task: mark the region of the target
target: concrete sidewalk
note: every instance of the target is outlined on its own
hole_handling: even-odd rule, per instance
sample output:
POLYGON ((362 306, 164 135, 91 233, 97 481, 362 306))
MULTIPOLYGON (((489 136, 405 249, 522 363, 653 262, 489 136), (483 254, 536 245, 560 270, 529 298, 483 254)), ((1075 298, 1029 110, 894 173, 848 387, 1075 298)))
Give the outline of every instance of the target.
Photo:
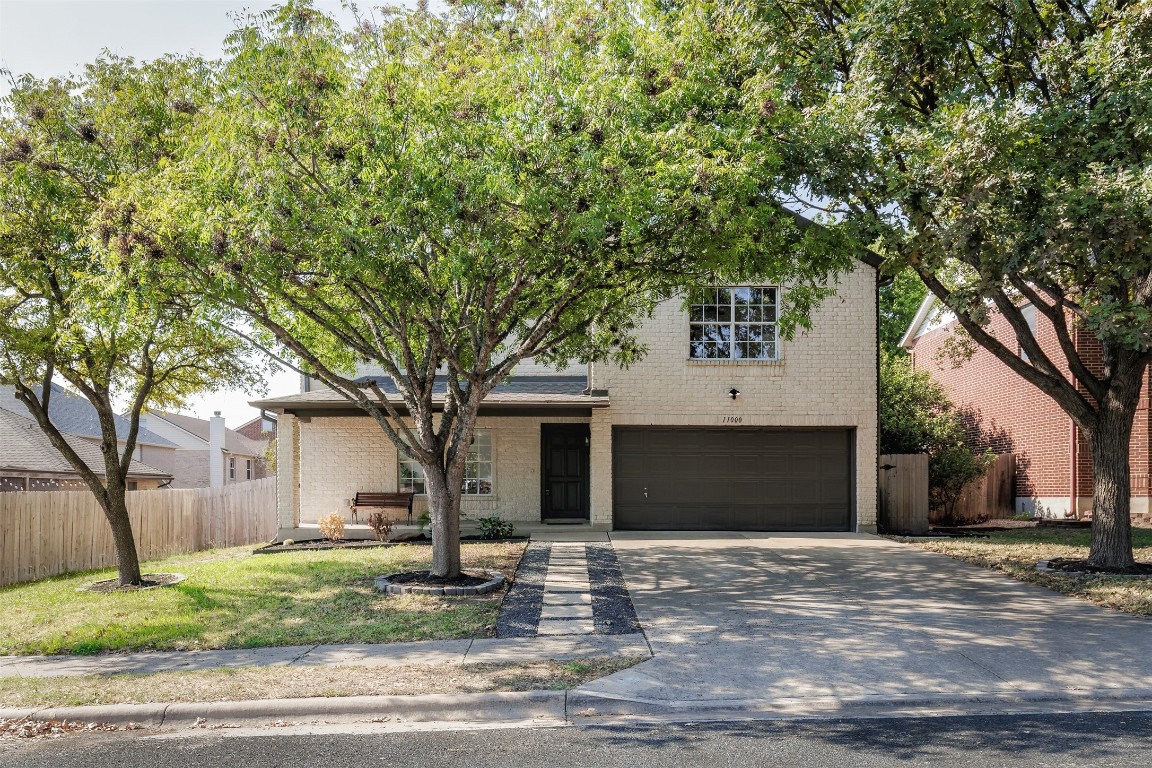
POLYGON ((596 656, 649 657, 651 652, 643 633, 627 635, 593 635, 525 638, 492 638, 384 644, 315 645, 252 649, 132 653, 89 656, 0 656, 0 677, 37 678, 128 673, 137 674, 245 667, 341 665, 362 666, 450 665, 486 663, 515 663, 548 660, 563 660, 596 656))

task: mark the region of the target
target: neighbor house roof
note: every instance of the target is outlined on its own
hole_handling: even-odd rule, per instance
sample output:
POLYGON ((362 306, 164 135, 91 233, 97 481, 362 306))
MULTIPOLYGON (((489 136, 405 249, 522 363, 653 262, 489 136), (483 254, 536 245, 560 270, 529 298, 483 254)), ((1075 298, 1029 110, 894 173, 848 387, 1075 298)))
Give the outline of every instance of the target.
MULTIPOLYGON (((600 408, 609 406, 609 399, 606 393, 588 392, 586 376, 517 376, 502 382, 484 399, 484 406, 489 409, 495 407, 513 409, 548 408, 600 408)), ((283 412, 357 409, 356 405, 336 391, 326 388, 317 390, 251 402, 254 407, 283 412)), ((386 395, 396 395, 400 411, 404 410, 394 383, 389 378, 374 377, 361 382, 375 381, 386 395)), ((434 397, 434 403, 443 403, 446 387, 438 387, 441 392, 434 397)))
MULTIPOLYGON (((53 424, 63 433, 98 439, 102 438, 98 415, 92 405, 84 398, 53 383, 49 403, 49 416, 53 424)), ((16 398, 14 388, 0 385, 0 407, 23 417, 30 415, 24 403, 16 398)), ((175 444, 141 426, 137 434, 137 444, 176 448, 175 444)), ((126 439, 130 428, 129 419, 114 414, 117 435, 121 439, 126 439)), ((40 397, 41 387, 35 386, 34 391, 40 397)))
POLYGON ((941 306, 935 295, 929 293, 925 298, 900 342, 900 346, 907 349, 911 347, 917 338, 933 330, 946 326, 955 320, 955 315, 948 308, 941 306))
MULTIPOLYGON (((74 475, 78 473, 51 443, 35 421, 4 408, 0 408, 0 472, 13 471, 74 475)), ((86 464, 99 475, 105 476, 103 457, 99 446, 79 436, 64 434, 66 441, 86 464)), ((133 459, 130 465, 129 477, 169 478, 170 474, 133 459)))
MULTIPOLYGON (((155 410, 149 410, 149 415, 163 420, 201 440, 206 444, 210 442, 210 421, 192 416, 155 410)), ((227 452, 245 455, 261 456, 265 450, 261 444, 246 437, 229 428, 225 428, 225 443, 224 448, 227 452)))

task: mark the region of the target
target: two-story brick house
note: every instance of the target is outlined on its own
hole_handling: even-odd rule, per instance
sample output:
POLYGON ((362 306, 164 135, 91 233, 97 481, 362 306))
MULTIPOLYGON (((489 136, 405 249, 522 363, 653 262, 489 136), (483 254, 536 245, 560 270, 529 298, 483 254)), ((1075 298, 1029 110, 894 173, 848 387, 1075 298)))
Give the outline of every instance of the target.
MULTIPOLYGON (((949 311, 941 311, 933 295, 927 296, 900 344, 911 353, 914 366, 929 371, 966 418, 969 439, 977 448, 1016 454, 1015 505, 1017 512, 1057 518, 1085 516, 1091 513, 1093 476, 1090 446, 1071 419, 1054 401, 983 348, 977 346, 971 356, 950 353, 958 324, 949 311)), ((1149 407, 1152 373, 1147 373, 1130 444, 1132 510, 1133 518, 1147 520, 1152 507, 1152 412, 1149 407)), ((1071 379, 1052 323, 1028 306, 1023 311, 1040 348, 1071 379)), ((1082 359, 1092 368, 1100 365, 1098 344, 1088 332, 1074 329, 1073 340, 1082 359)), ((1015 340, 1015 332, 1003 315, 994 313, 988 330, 998 338, 1015 340)))
MULTIPOLYGON (((863 264, 841 277, 836 293, 812 316, 812 329, 781 339, 776 317, 785 295, 778 286, 756 285, 717 289, 662 303, 639 331, 648 353, 640 363, 626 370, 605 363, 552 370, 527 362, 482 404, 461 508, 467 518, 496 513, 519 524, 582 523, 596 529, 798 530, 819 531, 875 530, 876 513, 877 371, 876 269, 863 264)), ((278 414, 278 472, 281 536, 302 537, 310 532, 304 526, 333 511, 344 512, 357 491, 415 491, 417 515, 426 505, 419 466, 398 459, 396 450, 374 421, 329 389, 310 386, 311 391, 252 403, 278 414)))

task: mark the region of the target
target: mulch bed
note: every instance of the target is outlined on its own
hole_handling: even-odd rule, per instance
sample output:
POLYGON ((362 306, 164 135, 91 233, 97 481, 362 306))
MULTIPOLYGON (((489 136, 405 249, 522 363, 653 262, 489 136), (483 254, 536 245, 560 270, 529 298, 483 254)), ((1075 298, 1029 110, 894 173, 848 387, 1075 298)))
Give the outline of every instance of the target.
POLYGON ((497 623, 497 637, 503 638, 516 637, 535 637, 542 610, 543 588, 552 544, 545 542, 532 542, 527 547, 520 561, 512 584, 503 601, 497 623))
POLYGON ((387 575, 388 581, 394 584, 445 587, 472 587, 487 583, 489 579, 466 574, 451 578, 440 577, 431 575, 429 571, 414 571, 387 575))
POLYGON ((109 579, 97 581, 86 584, 79 588, 80 591, 90 592, 100 594, 109 594, 117 592, 135 592, 174 585, 184 581, 186 575, 175 573, 154 573, 142 575, 142 585, 128 585, 120 586, 118 578, 109 579))
POLYGON ((1152 577, 1152 563, 1136 563, 1133 567, 1120 569, 1112 568, 1104 568, 1092 565, 1086 559, 1058 558, 1053 558, 1046 563, 1049 570, 1073 574, 1089 574, 1131 576, 1147 576, 1152 577))
MULTIPOLYGON (((460 541, 463 543, 510 543, 525 542, 529 540, 530 536, 516 536, 496 538, 486 538, 476 535, 471 535, 467 536, 461 536, 460 541)), ((395 539, 396 543, 421 544, 430 545, 432 542, 432 537, 425 535, 419 535, 421 536, 409 538, 407 537, 395 539)))
POLYGON ((253 554, 269 554, 282 552, 303 551, 318 551, 338 549, 362 549, 395 546, 395 542, 384 542, 368 539, 342 539, 334 541, 323 539, 295 541, 289 546, 282 543, 273 543, 253 550, 253 554))
POLYGON ((612 544, 589 543, 586 548, 595 630, 597 634, 629 634, 642 632, 612 544))

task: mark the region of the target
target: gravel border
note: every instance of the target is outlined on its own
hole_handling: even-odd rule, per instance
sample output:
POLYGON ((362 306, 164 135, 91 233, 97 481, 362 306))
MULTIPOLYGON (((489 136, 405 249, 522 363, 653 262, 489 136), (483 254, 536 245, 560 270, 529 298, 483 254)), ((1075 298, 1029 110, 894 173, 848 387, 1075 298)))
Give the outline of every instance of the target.
POLYGON ((500 638, 521 637, 536 637, 542 609, 544 583, 551 551, 551 544, 544 542, 530 542, 521 559, 511 585, 505 596, 497 622, 496 636, 500 638))
POLYGON ((614 549, 610 543, 587 543, 586 549, 592 600, 594 625, 596 634, 634 634, 642 631, 620 569, 614 549))

